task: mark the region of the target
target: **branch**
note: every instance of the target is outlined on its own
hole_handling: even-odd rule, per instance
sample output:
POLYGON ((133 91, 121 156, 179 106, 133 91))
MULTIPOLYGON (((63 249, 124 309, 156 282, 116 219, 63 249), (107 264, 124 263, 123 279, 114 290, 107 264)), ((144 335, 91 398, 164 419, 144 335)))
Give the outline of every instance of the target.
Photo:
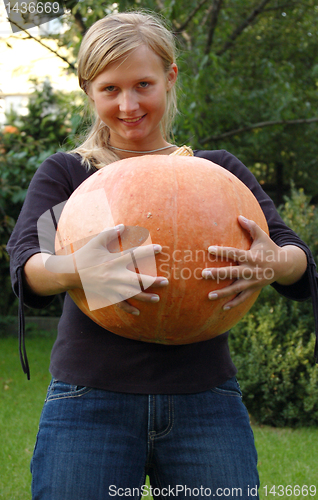
POLYGON ((77 11, 72 15, 74 15, 75 23, 79 30, 82 36, 84 36, 85 32, 86 32, 87 28, 85 24, 82 16, 80 12, 78 11, 77 11))
POLYGON ((268 3, 272 0, 262 0, 258 7, 255 8, 250 14, 245 21, 238 26, 232 33, 229 38, 229 39, 224 45, 221 50, 219 50, 216 54, 219 56, 223 55, 233 44, 236 39, 255 19, 264 9, 267 3, 268 3))
POLYGON ((74 65, 56 51, 52 49, 47 45, 45 44, 40 40, 32 35, 25 29, 19 25, 19 24, 12 20, 8 17, 8 21, 16 26, 22 31, 27 34, 27 38, 35 40, 38 43, 54 54, 68 64, 69 67, 74 70, 76 69, 74 65))
POLYGON ((179 33, 185 30, 193 18, 200 9, 207 1, 208 0, 201 0, 196 7, 189 15, 187 19, 180 25, 175 24, 179 33))
POLYGON ((243 127, 226 132, 217 136, 213 136, 207 137, 199 142, 202 144, 212 141, 218 141, 234 135, 240 134, 254 129, 263 128, 269 126, 278 125, 282 124, 286 125, 309 124, 309 123, 318 122, 318 116, 313 118, 307 119, 283 120, 276 120, 260 122, 252 125, 248 125, 243 127))
POLYGON ((265 12, 277 10, 283 9, 285 8, 289 8, 289 9, 294 6, 298 4, 303 4, 303 2, 301 1, 296 1, 298 0, 292 1, 290 0, 290 1, 284 4, 279 5, 271 7, 264 9, 264 13, 265 12))
POLYGON ((218 19, 218 17, 221 6, 223 0, 213 0, 212 11, 210 28, 209 30, 207 42, 205 50, 205 55, 208 55, 211 49, 214 34, 218 19))

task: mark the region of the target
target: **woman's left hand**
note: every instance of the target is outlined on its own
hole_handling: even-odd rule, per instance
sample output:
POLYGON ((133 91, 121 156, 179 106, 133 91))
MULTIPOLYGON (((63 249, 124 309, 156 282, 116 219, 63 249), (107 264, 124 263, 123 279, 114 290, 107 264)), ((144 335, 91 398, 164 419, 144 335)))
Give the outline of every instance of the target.
POLYGON ((224 310, 230 309, 242 303, 254 293, 266 286, 276 281, 282 284, 290 284, 298 280, 305 271, 307 265, 305 253, 300 248, 290 245, 283 247, 277 246, 271 238, 253 221, 239 215, 238 220, 241 226, 248 231, 253 241, 249 250, 244 250, 228 247, 224 247, 216 246, 208 248, 209 253, 218 258, 233 261, 236 265, 231 265, 223 267, 203 269, 202 276, 207 279, 214 279, 220 281, 227 279, 235 280, 232 284, 221 289, 214 291, 209 294, 209 299, 214 300, 235 295, 235 297, 223 306, 224 310))

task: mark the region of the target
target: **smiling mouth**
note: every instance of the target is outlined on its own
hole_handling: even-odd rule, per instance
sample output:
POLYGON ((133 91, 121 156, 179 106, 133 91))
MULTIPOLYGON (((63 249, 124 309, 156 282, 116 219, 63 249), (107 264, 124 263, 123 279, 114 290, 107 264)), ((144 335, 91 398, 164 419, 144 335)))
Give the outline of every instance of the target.
POLYGON ((130 119, 128 118, 122 119, 120 118, 121 121, 128 123, 133 123, 137 122, 142 119, 145 115, 143 115, 136 118, 132 118, 130 119))

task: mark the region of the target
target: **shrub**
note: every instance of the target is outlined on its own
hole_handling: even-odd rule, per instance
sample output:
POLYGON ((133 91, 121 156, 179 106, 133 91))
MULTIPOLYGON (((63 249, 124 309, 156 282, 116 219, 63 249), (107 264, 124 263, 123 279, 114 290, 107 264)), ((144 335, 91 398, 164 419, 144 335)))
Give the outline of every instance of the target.
MULTIPOLYGON (((74 95, 67 96, 62 93, 54 91, 49 81, 40 82, 33 80, 34 90, 29 99, 26 116, 21 116, 12 111, 6 115, 7 124, 0 133, 0 315, 16 314, 17 308, 17 302, 11 288, 9 269, 9 258, 6 252, 5 248, 22 206, 30 181, 39 165, 50 155, 63 148, 63 145, 75 134, 73 128, 78 125, 76 100, 74 95)), ((53 306, 36 314, 55 315, 60 311, 60 302, 57 298, 53 306)))
MULTIPOLYGON (((289 300, 280 295, 271 287, 265 287, 251 310, 231 332, 230 346, 234 361, 239 371, 239 377, 244 396, 244 401, 255 422, 276 426, 316 425, 318 421, 318 373, 313 355, 315 342, 314 331, 314 323, 311 301, 297 302, 289 300)), ((317 209, 311 205, 302 190, 297 191, 293 188, 291 198, 286 198, 285 203, 280 211, 285 222, 305 241, 309 244, 315 257, 318 255, 318 238, 317 229, 318 218, 317 209)))

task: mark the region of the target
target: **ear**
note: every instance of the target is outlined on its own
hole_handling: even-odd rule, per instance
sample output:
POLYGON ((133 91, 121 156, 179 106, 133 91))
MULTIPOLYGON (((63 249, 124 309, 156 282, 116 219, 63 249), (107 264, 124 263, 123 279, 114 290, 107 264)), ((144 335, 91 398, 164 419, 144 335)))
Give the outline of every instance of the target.
POLYGON ((85 87, 85 92, 90 99, 94 102, 93 94, 90 82, 86 82, 85 87))
POLYGON ((167 74, 167 91, 168 91, 175 85, 177 78, 178 72, 178 68, 176 64, 174 63, 172 63, 169 70, 167 74))

